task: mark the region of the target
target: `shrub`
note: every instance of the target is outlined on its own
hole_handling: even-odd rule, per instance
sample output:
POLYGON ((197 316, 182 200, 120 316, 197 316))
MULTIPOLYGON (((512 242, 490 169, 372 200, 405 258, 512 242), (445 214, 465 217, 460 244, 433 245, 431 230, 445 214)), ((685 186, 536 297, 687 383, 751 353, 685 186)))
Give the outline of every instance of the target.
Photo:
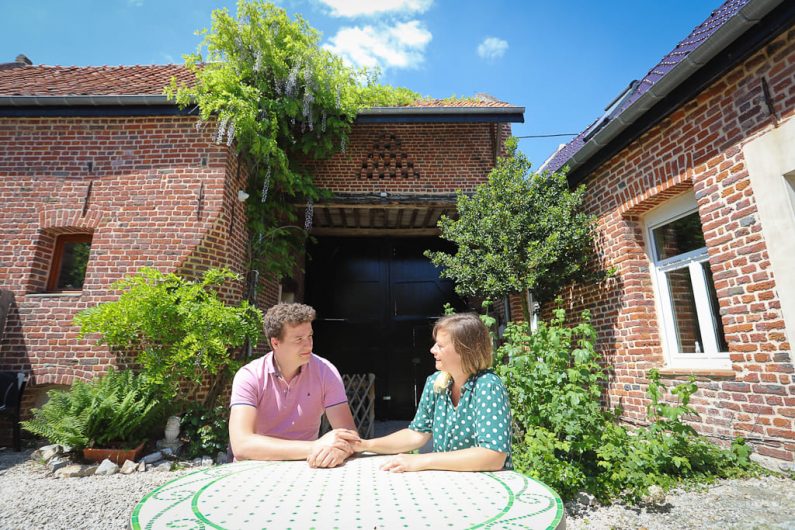
POLYGON ((187 444, 183 447, 184 457, 191 458, 206 455, 215 456, 218 451, 226 452, 229 441, 228 426, 228 408, 221 406, 209 408, 197 403, 191 403, 181 418, 181 433, 180 438, 187 444))
POLYGON ((174 274, 163 274, 153 268, 143 268, 135 274, 115 283, 112 288, 124 290, 117 301, 103 303, 80 312, 75 319, 82 337, 89 333, 100 333, 99 342, 134 354, 142 369, 153 382, 160 385, 165 397, 174 397, 181 378, 198 384, 206 374, 216 375, 228 370, 233 373, 237 366, 230 351, 243 345, 248 340, 255 346, 261 334, 262 315, 259 310, 245 301, 236 306, 227 305, 220 298, 215 289, 226 281, 240 279, 237 275, 225 269, 209 269, 199 282, 188 281, 174 274))
POLYGON ((31 420, 22 422, 22 426, 30 432, 43 437, 54 443, 70 446, 74 449, 89 447, 113 447, 132 448, 145 439, 152 428, 162 423, 167 413, 168 403, 159 397, 158 390, 147 377, 128 370, 118 372, 112 369, 104 375, 89 382, 75 382, 69 390, 52 390, 48 393, 49 401, 40 408, 33 409, 31 420))
POLYGON ((526 323, 509 323, 505 333, 505 344, 498 349, 497 357, 508 361, 495 369, 505 382, 515 423, 514 462, 517 470, 544 481, 567 499, 584 489, 605 502, 618 497, 637 502, 654 484, 667 488, 686 480, 703 481, 746 473, 752 469, 748 455, 750 451, 741 438, 734 441, 730 450, 721 449, 698 435, 692 427, 682 421, 683 416, 697 414, 689 405, 690 398, 697 389, 693 379, 670 390, 679 402, 673 405, 662 402, 664 388, 655 369, 649 373, 649 425, 630 432, 617 422, 618 411, 605 410, 601 405, 602 390, 608 376, 594 347, 596 333, 585 311, 580 323, 572 327, 565 326, 565 312, 558 308, 549 324, 541 323, 536 333, 529 335, 526 323))

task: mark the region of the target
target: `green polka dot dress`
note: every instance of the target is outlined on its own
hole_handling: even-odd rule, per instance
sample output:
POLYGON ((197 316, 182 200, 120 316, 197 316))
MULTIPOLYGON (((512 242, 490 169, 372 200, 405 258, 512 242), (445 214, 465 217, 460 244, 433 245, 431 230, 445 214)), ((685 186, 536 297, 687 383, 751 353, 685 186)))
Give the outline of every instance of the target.
POLYGON ((430 375, 427 379, 415 417, 407 428, 423 433, 433 433, 433 452, 451 451, 473 447, 483 447, 508 454, 503 469, 513 469, 511 454, 511 413, 505 388, 499 377, 490 370, 484 370, 469 377, 462 387, 461 397, 457 407, 453 407, 449 387, 440 393, 434 393, 433 382, 441 372, 430 375))

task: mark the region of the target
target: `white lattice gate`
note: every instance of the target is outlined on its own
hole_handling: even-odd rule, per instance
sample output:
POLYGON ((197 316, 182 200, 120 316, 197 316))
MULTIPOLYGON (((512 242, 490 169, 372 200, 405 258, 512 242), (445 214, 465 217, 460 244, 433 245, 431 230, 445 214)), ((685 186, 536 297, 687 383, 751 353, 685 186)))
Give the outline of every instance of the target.
MULTIPOLYGON (((374 409, 375 397, 375 391, 374 387, 375 375, 371 373, 365 374, 343 374, 342 377, 352 415, 360 436, 366 439, 372 438, 374 431, 374 421, 375 413, 374 409)), ((324 413, 321 424, 320 432, 321 436, 331 428, 324 413)))

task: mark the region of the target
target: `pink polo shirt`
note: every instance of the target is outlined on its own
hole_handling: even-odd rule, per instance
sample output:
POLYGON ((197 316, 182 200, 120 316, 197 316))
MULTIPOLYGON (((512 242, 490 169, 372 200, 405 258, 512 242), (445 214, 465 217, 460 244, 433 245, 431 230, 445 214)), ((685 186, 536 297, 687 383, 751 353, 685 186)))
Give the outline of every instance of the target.
POLYGON ((255 433, 284 439, 312 441, 317 439, 322 415, 325 409, 346 402, 347 398, 342 380, 336 368, 327 360, 314 354, 289 384, 281 377, 273 360, 273 351, 249 363, 240 369, 235 376, 232 388, 230 406, 253 406, 257 409, 255 433))

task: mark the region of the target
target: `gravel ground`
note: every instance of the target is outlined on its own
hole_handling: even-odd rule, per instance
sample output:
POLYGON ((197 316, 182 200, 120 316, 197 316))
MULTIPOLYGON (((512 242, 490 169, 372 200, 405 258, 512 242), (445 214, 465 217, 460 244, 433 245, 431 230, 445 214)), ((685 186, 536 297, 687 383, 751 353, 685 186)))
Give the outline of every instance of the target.
MULTIPOLYGON (((57 479, 48 476, 46 468, 30 460, 30 450, 17 453, 0 449, 0 529, 125 529, 134 506, 147 492, 189 471, 135 473, 131 475, 94 476, 85 478, 57 479)), ((691 529, 795 529, 795 480, 778 477, 764 477, 755 479, 723 481, 700 491, 677 491, 669 493, 664 504, 653 507, 629 508, 617 505, 584 509, 581 505, 567 506, 567 529, 646 529, 650 530, 691 529)))

